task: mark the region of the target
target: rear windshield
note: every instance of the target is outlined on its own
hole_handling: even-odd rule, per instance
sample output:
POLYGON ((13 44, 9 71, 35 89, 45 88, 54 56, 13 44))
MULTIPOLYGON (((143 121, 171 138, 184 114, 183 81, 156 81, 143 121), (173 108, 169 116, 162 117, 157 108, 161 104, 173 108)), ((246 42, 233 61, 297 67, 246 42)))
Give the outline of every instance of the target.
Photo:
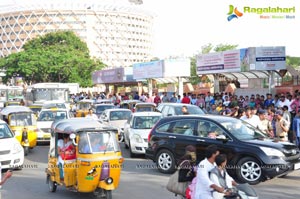
POLYGON ((10 125, 13 126, 29 126, 36 125, 36 120, 33 114, 29 112, 30 113, 16 113, 11 115, 10 118, 10 125))
POLYGON ((110 121, 121 120, 127 120, 129 119, 131 115, 131 111, 112 111, 110 114, 110 121))
POLYGON ((66 111, 42 111, 39 116, 37 120, 38 121, 53 121, 57 120, 66 119, 67 113, 66 111))
POLYGON ((107 109, 111 109, 115 107, 112 105, 108 105, 106 106, 97 106, 96 111, 96 113, 102 113, 103 111, 107 109))

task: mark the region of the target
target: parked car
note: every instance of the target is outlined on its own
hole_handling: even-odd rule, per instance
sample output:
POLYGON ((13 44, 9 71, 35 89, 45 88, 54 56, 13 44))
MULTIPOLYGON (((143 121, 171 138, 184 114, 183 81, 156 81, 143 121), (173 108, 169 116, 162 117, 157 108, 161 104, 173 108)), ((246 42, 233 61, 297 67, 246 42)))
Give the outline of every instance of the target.
POLYGON ((203 110, 197 106, 189 104, 175 103, 163 103, 159 105, 156 110, 159 112, 161 112, 163 117, 179 115, 181 115, 183 114, 181 108, 182 110, 182 106, 187 106, 188 112, 189 114, 196 115, 203 115, 205 114, 203 110))
POLYGON ((99 119, 100 117, 100 116, 103 112, 104 110, 108 109, 112 109, 117 108, 112 104, 108 104, 104 103, 102 104, 94 104, 93 107, 93 111, 98 117, 99 119))
POLYGON ((206 147, 212 144, 218 145, 221 153, 228 154, 228 171, 238 182, 246 182, 252 184, 256 184, 262 181, 279 176, 285 175, 292 171, 300 168, 300 154, 299 150, 294 144, 285 142, 279 142, 273 139, 266 137, 263 133, 246 122, 238 119, 224 116, 202 115, 204 116, 188 115, 182 116, 166 117, 162 119, 154 126, 149 134, 148 147, 146 151, 146 157, 153 160, 157 165, 160 172, 165 173, 170 173, 174 172, 177 160, 182 156, 187 145, 194 145, 197 149, 197 158, 198 162, 204 158, 206 147))
POLYGON ((162 116, 161 113, 153 112, 136 112, 138 113, 133 113, 132 115, 124 127, 124 138, 125 148, 129 149, 131 158, 132 156, 133 158, 135 154, 145 154, 145 150, 148 146, 148 135, 153 126, 157 123, 162 116))
POLYGON ((127 121, 130 117, 132 113, 130 110, 126 109, 116 108, 118 109, 107 109, 100 115, 99 122, 112 127, 118 128, 119 131, 118 132, 119 142, 123 142, 124 140, 124 135, 123 130, 124 132, 124 126, 127 121))
POLYGON ((133 111, 136 104, 142 102, 138 100, 123 100, 120 104, 120 108, 128 109, 132 111, 133 111))
POLYGON ((136 103, 135 107, 134 108, 133 112, 154 112, 156 108, 156 104, 154 103, 148 103, 143 102, 139 103, 136 103))
POLYGON ((54 108, 50 109, 42 109, 38 116, 37 121, 37 126, 38 130, 37 141, 38 143, 49 142, 50 142, 50 140, 51 134, 50 136, 51 130, 51 126, 53 122, 58 120, 67 119, 71 118, 71 114, 67 109, 63 109, 54 108))
POLYGON ((1 168, 4 169, 12 169, 16 168, 17 169, 21 169, 24 161, 24 150, 20 143, 14 136, 14 135, 7 124, 7 123, 2 120, 0 120, 0 154, 1 168))

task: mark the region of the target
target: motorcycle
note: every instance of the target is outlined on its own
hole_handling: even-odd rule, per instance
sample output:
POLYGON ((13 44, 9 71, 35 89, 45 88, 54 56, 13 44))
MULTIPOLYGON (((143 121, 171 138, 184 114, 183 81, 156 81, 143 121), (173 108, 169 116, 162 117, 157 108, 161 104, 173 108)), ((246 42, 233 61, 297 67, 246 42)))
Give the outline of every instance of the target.
POLYGON ((222 194, 214 193, 213 196, 214 199, 257 199, 259 198, 257 194, 252 186, 246 183, 244 184, 239 184, 235 187, 230 189, 227 189, 226 192, 228 191, 230 194, 225 196, 222 194))

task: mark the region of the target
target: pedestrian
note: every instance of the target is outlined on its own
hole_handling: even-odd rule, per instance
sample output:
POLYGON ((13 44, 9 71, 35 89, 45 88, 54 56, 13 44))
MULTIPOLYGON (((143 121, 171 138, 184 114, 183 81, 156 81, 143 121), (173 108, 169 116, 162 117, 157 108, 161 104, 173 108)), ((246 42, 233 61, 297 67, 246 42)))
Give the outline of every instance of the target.
POLYGON ((266 111, 264 110, 259 110, 258 115, 259 113, 260 124, 259 122, 258 128, 269 137, 273 138, 274 136, 272 125, 271 120, 270 122, 267 118, 268 116, 266 111))
POLYGON ((191 102, 190 98, 185 94, 187 93, 183 93, 183 97, 181 103, 190 104, 191 102))
POLYGON ((157 106, 161 103, 161 99, 158 94, 155 93, 154 102, 157 106))
POLYGON ((298 111, 296 115, 293 120, 292 128, 293 132, 293 139, 295 139, 296 143, 296 144, 300 150, 300 109, 298 109, 298 111))
POLYGON ((256 128, 257 128, 259 123, 260 123, 259 117, 256 115, 252 114, 252 111, 250 107, 248 107, 245 112, 245 115, 240 118, 242 120, 247 122, 256 128))
POLYGON ((185 155, 179 159, 178 165, 180 165, 178 180, 180 182, 188 182, 189 185, 195 177, 196 175, 196 159, 197 161, 196 153, 196 149, 194 146, 190 145, 189 145, 185 147, 185 155))
POLYGON ((219 155, 219 151, 216 145, 211 145, 206 148, 206 150, 205 159, 200 162, 197 168, 196 183, 196 189, 195 198, 198 199, 213 199, 212 195, 212 191, 216 190, 220 193, 223 193, 225 189, 222 187, 215 184, 211 181, 209 177, 209 172, 210 174, 211 170, 215 168, 215 157, 219 155))
POLYGON ((94 120, 98 120, 98 116, 95 114, 93 112, 92 108, 90 108, 88 113, 85 117, 85 118, 89 118, 94 120))
POLYGON ((276 122, 275 124, 276 128, 276 135, 280 140, 281 141, 288 141, 288 132, 290 124, 290 123, 283 118, 283 112, 282 110, 278 110, 275 112, 276 122))

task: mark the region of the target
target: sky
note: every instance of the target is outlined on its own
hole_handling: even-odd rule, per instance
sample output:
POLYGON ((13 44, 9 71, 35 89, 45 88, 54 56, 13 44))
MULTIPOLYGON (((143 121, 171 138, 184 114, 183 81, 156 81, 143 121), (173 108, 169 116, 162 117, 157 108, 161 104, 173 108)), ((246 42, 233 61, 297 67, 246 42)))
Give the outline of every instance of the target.
MULTIPOLYGON (((210 43, 214 45, 221 44, 235 44, 240 48, 266 46, 286 46, 286 55, 293 56, 300 56, 299 44, 300 26, 300 5, 299 0, 143 0, 144 4, 141 6, 152 12, 155 16, 153 30, 153 57, 158 57, 162 59, 171 56, 191 56, 201 52, 201 47, 210 43), (259 14, 249 13, 243 13, 245 5, 252 8, 267 7, 295 7, 295 13, 289 14, 296 17, 294 19, 261 19, 259 14), (229 4, 235 7, 244 15, 227 22, 227 14, 229 11, 229 4)), ((9 2, 14 0, 0 0, 0 6, 9 2)), ((273 14, 276 15, 284 16, 287 14, 273 14)), ((266 15, 273 15, 268 13, 266 15)))
MULTIPOLYGON (((300 56, 299 40, 300 36, 300 4, 298 0, 206 0, 144 0, 144 7, 155 13, 153 55, 162 58, 170 56, 189 56, 197 54, 201 51, 201 47, 210 43, 214 45, 221 44, 236 44, 239 48, 269 46, 286 46, 286 55, 293 56, 300 56), (295 16, 295 19, 260 19, 261 15, 252 13, 243 13, 243 16, 227 21, 227 14, 229 11, 229 5, 237 6, 238 11, 243 12, 245 5, 252 8, 269 7, 295 7, 295 13, 290 13, 291 16, 295 16)), ((274 15, 284 16, 287 14, 272 14, 268 13, 263 16, 274 15)))

